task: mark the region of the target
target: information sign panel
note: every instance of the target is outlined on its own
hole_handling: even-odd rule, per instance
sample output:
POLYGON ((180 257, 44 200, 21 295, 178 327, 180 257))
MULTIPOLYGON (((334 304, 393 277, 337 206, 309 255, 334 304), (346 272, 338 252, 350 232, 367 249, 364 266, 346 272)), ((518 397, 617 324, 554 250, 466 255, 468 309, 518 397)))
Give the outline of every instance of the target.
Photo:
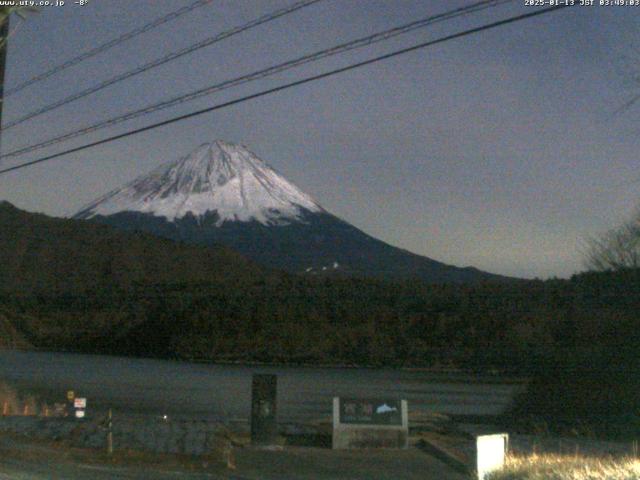
POLYGON ((347 397, 343 398, 335 397, 333 401, 333 427, 332 444, 334 449, 367 448, 408 448, 408 408, 406 400, 376 398, 355 398, 347 397))
POLYGON ((345 398, 340 398, 340 423, 347 424, 386 425, 402 425, 402 408, 400 400, 365 399, 345 398))

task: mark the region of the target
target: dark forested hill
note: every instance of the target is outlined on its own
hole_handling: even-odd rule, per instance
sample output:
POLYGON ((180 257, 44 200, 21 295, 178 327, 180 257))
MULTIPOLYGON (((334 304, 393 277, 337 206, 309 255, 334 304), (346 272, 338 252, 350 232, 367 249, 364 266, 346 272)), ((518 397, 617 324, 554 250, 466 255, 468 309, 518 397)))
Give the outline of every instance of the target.
POLYGON ((433 285, 412 280, 390 281, 343 277, 312 277, 265 271, 228 249, 189 246, 138 233, 129 234, 90 222, 58 219, 23 212, 6 203, 0 205, 0 311, 3 315, 2 328, 25 345, 51 349, 214 360, 411 365, 450 365, 474 368, 495 368, 528 371, 552 352, 578 352, 609 344, 617 351, 637 338, 640 306, 640 275, 637 270, 579 275, 569 280, 433 285))
POLYGON ((265 271, 230 250, 183 245, 144 234, 122 232, 90 222, 58 219, 24 212, 6 203, 0 205, 0 308, 3 329, 21 342, 41 348, 215 360, 228 360, 378 364, 447 365, 522 370, 533 368, 551 352, 579 352, 606 345, 618 352, 637 341, 640 322, 640 274, 637 270, 584 274, 568 280, 436 285, 407 280, 394 282, 346 277, 312 277, 265 271))
POLYGON ((224 247, 205 248, 184 245, 137 232, 125 233, 105 226, 74 220, 59 219, 22 211, 5 202, 0 202, 0 292, 10 292, 24 296, 36 294, 46 296, 85 293, 91 296, 106 288, 126 289, 134 285, 169 284, 207 282, 239 282, 257 278, 263 275, 261 269, 238 254, 224 247))

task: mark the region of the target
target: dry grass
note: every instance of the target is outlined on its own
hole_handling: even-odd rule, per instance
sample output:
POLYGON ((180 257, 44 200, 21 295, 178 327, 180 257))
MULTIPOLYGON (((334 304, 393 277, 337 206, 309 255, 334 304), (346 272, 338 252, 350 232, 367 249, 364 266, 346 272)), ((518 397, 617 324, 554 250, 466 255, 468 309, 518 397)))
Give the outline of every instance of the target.
POLYGON ((569 456, 564 455, 538 454, 524 456, 518 455, 509 455, 506 465, 502 471, 493 473, 487 478, 491 480, 622 480, 640 480, 640 458, 624 458, 569 456))
POLYGON ((48 408, 45 404, 38 402, 36 398, 32 395, 24 394, 20 394, 14 389, 0 381, 0 415, 38 415, 43 414, 44 410, 48 408))

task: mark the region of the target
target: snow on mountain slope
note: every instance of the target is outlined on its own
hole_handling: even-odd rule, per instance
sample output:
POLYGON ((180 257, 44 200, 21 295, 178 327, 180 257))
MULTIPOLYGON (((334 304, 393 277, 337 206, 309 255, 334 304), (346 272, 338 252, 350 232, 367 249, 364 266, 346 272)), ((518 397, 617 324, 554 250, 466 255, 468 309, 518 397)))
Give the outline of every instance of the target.
POLYGON ((123 187, 112 191, 81 209, 74 217, 87 219, 98 215, 107 216, 120 212, 136 212, 147 213, 173 221, 184 217, 189 213, 198 218, 208 213, 217 213, 216 225, 220 226, 227 221, 240 221, 245 222, 253 220, 265 225, 283 225, 301 219, 304 210, 312 212, 325 212, 317 202, 279 174, 245 147, 218 140, 212 143, 203 144, 190 154, 178 160, 162 165, 150 173, 139 177, 123 187))
POLYGON ((383 278, 417 278, 434 283, 448 282, 463 283, 497 279, 497 276, 471 268, 458 268, 392 246, 369 235, 325 210, 315 201, 242 146, 217 141, 211 144, 204 144, 187 156, 162 166, 103 196, 85 207, 73 217, 81 219, 88 219, 128 231, 141 231, 184 243, 203 245, 224 245, 265 267, 312 275, 350 275, 383 278))

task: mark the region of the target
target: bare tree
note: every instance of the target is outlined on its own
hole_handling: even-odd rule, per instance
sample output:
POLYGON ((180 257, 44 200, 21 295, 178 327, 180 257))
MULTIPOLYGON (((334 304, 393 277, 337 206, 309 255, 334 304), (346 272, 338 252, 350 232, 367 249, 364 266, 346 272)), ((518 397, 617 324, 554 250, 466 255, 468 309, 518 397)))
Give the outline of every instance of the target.
POLYGON ((0 22, 4 21, 8 16, 15 13, 23 19, 25 18, 25 13, 33 13, 38 11, 37 7, 22 6, 18 6, 12 7, 4 6, 0 8, 0 22))
MULTIPOLYGON (((30 13, 34 13, 38 12, 38 9, 34 7, 10 7, 4 6, 0 8, 0 25, 2 25, 7 21, 9 16, 13 14, 17 15, 21 20, 25 20, 26 14, 30 13)), ((17 26, 13 31, 9 32, 8 31, 3 34, 0 39, 0 48, 3 48, 8 39, 11 35, 15 33, 17 26)))
POLYGON ((632 218, 620 226, 609 231, 599 237, 589 239, 587 251, 585 257, 585 264, 588 269, 600 271, 628 269, 631 268, 640 268, 640 208, 638 208, 632 218))

